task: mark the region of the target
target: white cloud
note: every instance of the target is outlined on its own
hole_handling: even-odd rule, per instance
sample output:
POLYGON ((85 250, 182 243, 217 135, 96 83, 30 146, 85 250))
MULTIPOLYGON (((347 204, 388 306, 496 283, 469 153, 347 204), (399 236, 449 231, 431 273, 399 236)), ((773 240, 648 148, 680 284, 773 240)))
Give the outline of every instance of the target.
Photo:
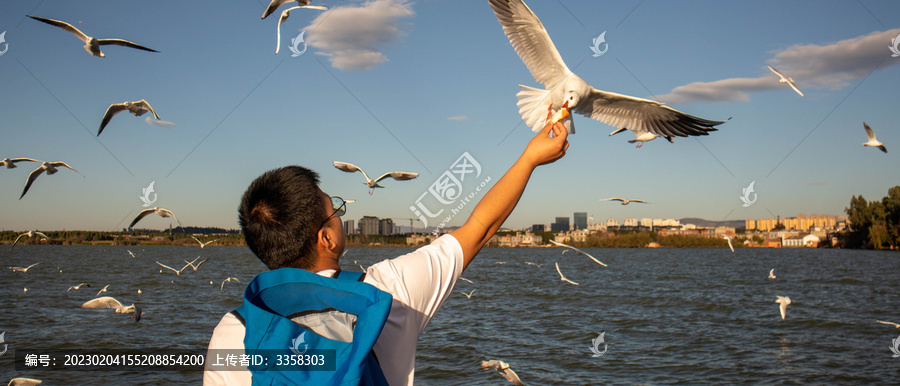
POLYGON ((465 115, 460 115, 458 116, 452 116, 447 118, 448 120, 457 121, 464 121, 468 119, 469 118, 465 115))
POLYGON ((414 12, 407 0, 371 0, 356 6, 336 7, 319 15, 309 26, 304 28, 307 44, 320 50, 319 54, 328 56, 333 67, 343 70, 367 70, 388 60, 382 49, 399 39, 403 34, 400 28, 400 19, 413 16, 414 12))
MULTIPOLYGON (((889 44, 900 32, 900 28, 886 31, 877 31, 869 34, 824 45, 796 45, 774 52, 775 56, 766 62, 786 75, 794 79, 800 89, 840 89, 865 76, 878 64, 887 59, 879 69, 883 69, 900 64, 900 60, 891 60, 889 44)), ((709 82, 696 82, 674 88, 669 94, 658 96, 660 103, 677 104, 703 101, 708 102, 749 102, 748 92, 772 90, 790 90, 789 86, 779 83, 778 77, 763 66, 762 70, 765 74, 757 78, 732 78, 709 82)))

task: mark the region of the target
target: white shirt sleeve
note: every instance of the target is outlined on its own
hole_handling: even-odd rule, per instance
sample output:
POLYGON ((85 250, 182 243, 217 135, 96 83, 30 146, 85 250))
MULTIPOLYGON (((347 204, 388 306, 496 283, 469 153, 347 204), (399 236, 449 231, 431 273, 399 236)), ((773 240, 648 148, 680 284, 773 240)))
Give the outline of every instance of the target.
POLYGON ((203 386, 216 385, 251 385, 252 381, 251 372, 245 368, 242 370, 212 370, 210 367, 216 360, 215 356, 216 350, 244 350, 243 340, 245 335, 245 328, 241 322, 231 313, 227 313, 221 320, 215 329, 211 338, 205 360, 205 367, 203 375, 203 386))

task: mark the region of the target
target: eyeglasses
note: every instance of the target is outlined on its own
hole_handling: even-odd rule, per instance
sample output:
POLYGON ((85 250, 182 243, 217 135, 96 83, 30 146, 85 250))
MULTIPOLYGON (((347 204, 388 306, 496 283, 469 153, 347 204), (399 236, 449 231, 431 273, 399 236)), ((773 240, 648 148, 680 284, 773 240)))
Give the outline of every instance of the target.
POLYGON ((333 213, 324 220, 320 226, 320 230, 333 216, 337 215, 339 217, 343 216, 346 212, 346 201, 339 197, 335 196, 330 197, 333 209, 333 213))

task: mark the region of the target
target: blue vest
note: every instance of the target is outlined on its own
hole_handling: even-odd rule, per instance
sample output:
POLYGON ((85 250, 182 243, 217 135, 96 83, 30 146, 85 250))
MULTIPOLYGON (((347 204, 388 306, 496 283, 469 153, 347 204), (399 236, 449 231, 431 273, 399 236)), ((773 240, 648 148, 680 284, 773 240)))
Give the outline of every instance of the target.
POLYGON ((250 364, 253 385, 388 385, 372 349, 388 317, 392 300, 391 295, 363 282, 363 273, 339 272, 336 278, 324 277, 302 269, 283 268, 261 273, 254 278, 245 291, 243 305, 234 311, 246 328, 244 344, 246 354, 263 353, 267 360, 265 364, 250 364), (347 328, 352 328, 352 342, 330 339, 313 332, 311 328, 294 321, 299 317, 317 316, 325 313, 351 314, 356 316, 355 324, 347 328), (331 369, 323 370, 321 366, 306 367, 302 365, 322 365, 322 358, 331 369), (324 354, 329 354, 321 357, 313 354, 324 354))

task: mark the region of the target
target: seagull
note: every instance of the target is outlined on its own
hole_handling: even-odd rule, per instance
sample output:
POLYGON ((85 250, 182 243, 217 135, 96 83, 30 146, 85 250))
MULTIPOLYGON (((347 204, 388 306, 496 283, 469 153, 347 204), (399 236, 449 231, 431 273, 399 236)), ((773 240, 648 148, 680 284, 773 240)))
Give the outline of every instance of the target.
POLYGON ((562 247, 568 248, 574 251, 578 254, 581 254, 587 256, 597 263, 605 267, 607 266, 607 265, 601 262, 592 256, 575 247, 561 243, 552 240, 548 240, 555 245, 562 247))
POLYGON ((78 290, 83 286, 90 287, 90 285, 86 283, 80 283, 79 285, 73 286, 68 288, 66 292, 68 292, 71 290, 78 290))
POLYGON ((169 210, 159 207, 155 207, 153 208, 149 208, 144 210, 139 213, 128 227, 131 228, 139 221, 144 217, 151 213, 155 213, 162 217, 166 218, 171 216, 181 226, 180 222, 174 214, 174 213, 169 210))
POLYGON ((863 143, 863 146, 869 146, 874 147, 879 149, 885 153, 887 153, 886 147, 880 142, 876 138, 874 131, 864 122, 864 127, 868 138, 868 142, 863 143))
POLYGON ((481 363, 482 369, 486 370, 490 370, 492 369, 498 372, 501 376, 517 386, 524 386, 524 384, 516 374, 510 367, 507 363, 497 360, 493 360, 489 361, 482 361, 481 363))
POLYGON ((15 378, 11 379, 7 386, 29 386, 41 384, 43 382, 40 380, 28 378, 19 378, 15 378))
MULTIPOLYGON (((314 9, 327 10, 327 7, 321 6, 297 6, 284 10, 281 14, 277 26, 277 38, 275 54, 278 55, 280 48, 281 35, 280 30, 281 24, 289 18, 291 11, 296 9, 303 8, 310 8, 314 9)), ((300 33, 300 42, 302 42, 302 36, 306 31, 300 33)))
POLYGON ((110 285, 108 283, 107 285, 103 287, 100 291, 99 290, 96 296, 95 294, 95 297, 100 295, 100 293, 107 292, 107 290, 110 285))
POLYGON ((13 271, 21 272, 25 273, 26 272, 31 268, 37 265, 42 263, 43 262, 40 262, 36 263, 24 268, 20 267, 7 267, 13 271))
POLYGON ((67 23, 60 21, 28 15, 28 17, 63 29, 73 34, 85 43, 84 48, 90 55, 97 57, 105 57, 104 53, 100 49, 100 45, 116 45, 134 48, 152 52, 160 52, 122 39, 99 39, 85 35, 82 31, 67 23))
POLYGON ((460 277, 459 280, 463 280, 470 283, 472 283, 474 282, 470 280, 462 277, 460 277))
POLYGON ((792 78, 787 77, 783 74, 772 67, 768 66, 771 71, 780 77, 779 82, 782 83, 786 83, 795 91, 802 97, 804 95, 798 88, 792 78))
POLYGON ((212 240, 205 243, 200 241, 200 240, 193 236, 190 236, 199 243, 201 248, 203 248, 209 244, 219 240, 219 239, 212 240))
POLYGON ((579 284, 568 279, 562 274, 558 266, 558 263, 555 263, 556 269, 558 272, 560 276, 562 281, 568 282, 574 285, 579 285, 579 284))
POLYGON ((526 264, 535 266, 539 268, 543 267, 542 266, 542 264, 538 264, 531 262, 525 262, 526 264))
POLYGON ((173 271, 179 276, 182 271, 189 266, 191 266, 191 263, 189 263, 180 269, 178 270, 175 269, 163 264, 156 261, 157 264, 163 267, 173 271))
POLYGON ((36 231, 29 231, 22 234, 18 235, 13 244, 10 248, 10 252, 12 249, 17 243, 21 237, 26 236, 30 238, 36 236, 34 235, 38 235, 42 237, 42 240, 47 240, 48 238, 44 233, 36 231))
POLYGON ((891 325, 895 327, 896 328, 900 328, 900 324, 896 323, 888 322, 877 320, 875 321, 878 323, 889 325, 891 325))
POLYGON ((776 303, 780 304, 779 308, 781 316, 784 321, 785 317, 785 316, 787 305, 791 304, 791 301, 789 297, 776 296, 777 298, 776 303))
POLYGON ((129 250, 125 250, 134 258, 136 258, 136 256, 129 250))
POLYGON ((461 291, 455 291, 462 294, 466 296, 468 300, 469 299, 470 299, 472 295, 478 289, 474 289, 469 293, 467 294, 461 291))
POLYGON ((197 258, 190 262, 186 262, 188 261, 184 260, 188 265, 192 267, 194 271, 197 271, 201 265, 208 260, 210 259, 208 258, 201 261, 195 266, 192 264, 195 262, 199 259, 200 259, 200 256, 197 257, 197 258))
POLYGON ((609 199, 600 199, 600 201, 621 201, 621 205, 628 205, 628 204, 633 202, 640 203, 650 204, 650 203, 643 200, 635 199, 612 198, 611 198, 607 198, 609 199))
POLYGON ((375 188, 384 188, 378 182, 388 177, 391 177, 396 180, 408 180, 416 178, 419 174, 418 173, 402 172, 389 172, 382 175, 378 178, 373 180, 361 169, 353 164, 342 162, 334 161, 333 165, 340 170, 351 173, 359 171, 363 174, 367 181, 363 183, 370 187, 369 193, 372 194, 375 188))
MULTIPOLYGON (((291 8, 285 12, 293 9, 300 8, 304 8, 322 10, 328 10, 328 7, 324 6, 316 5, 309 5, 309 0, 272 0, 267 7, 262 15, 261 19, 264 19, 276 11, 280 7, 293 1, 295 1, 300 5, 291 8)), ((282 20, 287 18, 283 11, 282 16, 282 20)), ((283 20, 278 22, 280 26, 280 24, 283 20)))
POLYGON ((79 172, 64 162, 58 161, 54 162, 42 162, 42 165, 30 173, 23 191, 19 199, 21 199, 27 192, 36 178, 44 172, 48 175, 54 174, 58 171, 57 167, 61 167, 60 166, 68 168, 80 174, 79 172))
POLYGON ((138 308, 133 304, 129 306, 124 306, 118 301, 112 297, 104 296, 105 297, 96 298, 86 302, 80 306, 83 308, 97 309, 106 308, 115 309, 115 313, 120 313, 127 314, 136 312, 138 308))
POLYGON ((141 116, 150 111, 157 120, 162 120, 148 102, 142 99, 142 100, 134 102, 128 101, 118 104, 113 104, 109 106, 102 119, 97 136, 99 136, 113 117, 119 113, 126 110, 130 112, 135 116, 141 116))
POLYGON ((774 274, 774 269, 771 269, 769 273, 769 274, 768 278, 770 279, 774 279, 777 277, 774 274))
POLYGON ((724 238, 727 240, 729 248, 730 248, 733 253, 734 253, 734 250, 732 242, 734 236, 733 236, 726 234, 722 234, 723 238, 724 238))
MULTIPOLYGON (((567 109, 618 128, 624 127, 636 132, 649 132, 666 137, 697 135, 708 135, 709 131, 718 130, 713 127, 726 121, 712 121, 692 116, 665 106, 659 102, 596 89, 574 74, 565 64, 543 25, 537 17, 522 0, 489 0, 490 4, 511 44, 533 76, 546 89, 541 89, 520 85, 520 91, 517 95, 519 112, 526 124, 536 132, 543 128, 556 110, 567 109)), ((573 120, 571 115, 562 121, 570 134, 575 132, 573 120)))
POLYGON ((229 277, 224 280, 220 286, 220 290, 221 292, 224 287, 224 284, 233 280, 234 281, 238 283, 240 283, 240 282, 237 278, 233 277, 229 277))
POLYGON ((9 158, 5 158, 1 161, 0 162, 0 166, 4 166, 8 169, 16 168, 15 162, 42 162, 37 160, 28 158, 15 158, 11 159, 9 158))

